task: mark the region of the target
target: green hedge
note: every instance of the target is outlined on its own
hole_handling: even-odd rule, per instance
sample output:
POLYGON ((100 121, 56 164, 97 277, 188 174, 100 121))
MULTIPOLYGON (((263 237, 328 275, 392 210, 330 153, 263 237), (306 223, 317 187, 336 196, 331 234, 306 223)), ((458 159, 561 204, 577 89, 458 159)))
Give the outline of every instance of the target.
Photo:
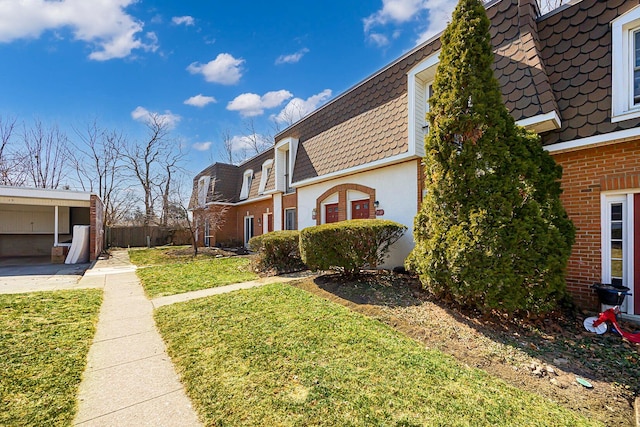
POLYGON ((299 247, 299 232, 296 230, 284 230, 271 232, 251 238, 249 242, 249 246, 252 251, 257 252, 256 264, 256 268, 261 271, 275 271, 277 274, 294 271, 298 271, 305 268, 305 266, 301 259, 299 247))
POLYGON ((392 221, 375 219, 345 221, 321 225, 304 229, 300 233, 300 251, 303 262, 310 268, 316 270, 334 269, 342 272, 346 275, 358 274, 362 268, 374 268, 383 262, 388 254, 390 246, 398 240, 406 231, 407 227, 392 221))

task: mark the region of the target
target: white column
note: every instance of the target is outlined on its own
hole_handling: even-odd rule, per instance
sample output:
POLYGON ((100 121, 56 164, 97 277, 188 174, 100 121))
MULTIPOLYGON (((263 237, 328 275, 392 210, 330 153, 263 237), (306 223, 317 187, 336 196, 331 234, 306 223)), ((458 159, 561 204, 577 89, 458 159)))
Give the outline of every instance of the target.
POLYGON ((59 221, 59 207, 56 205, 54 208, 54 222, 55 220, 54 227, 54 247, 58 247, 58 241, 59 225, 58 227, 59 221))

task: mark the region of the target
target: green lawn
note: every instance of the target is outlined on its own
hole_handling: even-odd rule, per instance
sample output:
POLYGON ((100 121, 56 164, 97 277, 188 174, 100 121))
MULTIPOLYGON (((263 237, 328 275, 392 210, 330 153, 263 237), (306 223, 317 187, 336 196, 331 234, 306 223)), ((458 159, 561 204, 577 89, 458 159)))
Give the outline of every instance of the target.
POLYGON ((102 297, 102 290, 83 290, 44 292, 14 295, 0 295, 0 426, 58 426, 71 425, 76 411, 76 394, 86 362, 86 358, 94 333, 102 297))
POLYGON ((540 397, 507 385, 479 370, 462 367, 453 359, 437 351, 426 350, 421 345, 382 323, 293 287, 275 284, 163 307, 156 311, 156 321, 193 402, 207 425, 362 426, 366 425, 395 426, 574 426, 597 425, 540 397))
POLYGON ((248 258, 233 257, 227 258, 199 259, 138 269, 137 273, 149 298, 153 298, 220 286, 257 279, 258 275, 250 271, 248 258))
POLYGON ((190 246, 166 246, 168 247, 163 247, 147 249, 147 248, 142 249, 136 248, 128 251, 131 262, 138 266, 145 266, 167 264, 173 264, 179 262, 187 262, 193 260, 192 250, 190 246), (176 255, 176 253, 180 253, 180 255, 176 255))

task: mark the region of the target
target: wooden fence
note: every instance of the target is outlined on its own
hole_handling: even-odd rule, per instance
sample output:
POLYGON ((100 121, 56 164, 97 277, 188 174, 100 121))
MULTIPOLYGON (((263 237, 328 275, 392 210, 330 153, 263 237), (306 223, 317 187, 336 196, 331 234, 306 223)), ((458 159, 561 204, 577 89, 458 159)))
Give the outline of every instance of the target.
POLYGON ((130 227, 108 227, 106 230, 106 236, 105 240, 107 247, 135 247, 160 246, 169 244, 180 245, 186 245, 191 244, 191 240, 189 231, 185 229, 168 228, 156 226, 132 226, 130 227))

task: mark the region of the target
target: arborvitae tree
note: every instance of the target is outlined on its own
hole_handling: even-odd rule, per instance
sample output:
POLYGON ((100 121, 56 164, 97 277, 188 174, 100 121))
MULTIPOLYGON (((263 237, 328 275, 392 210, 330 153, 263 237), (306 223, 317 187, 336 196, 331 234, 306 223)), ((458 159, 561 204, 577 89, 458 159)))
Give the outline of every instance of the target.
POLYGON ((430 100, 429 133, 425 141, 425 181, 426 195, 414 225, 415 248, 407 261, 408 268, 418 273, 424 287, 439 296, 449 296, 461 304, 477 307, 484 311, 495 309, 511 312, 520 309, 541 312, 551 310, 565 293, 565 270, 576 232, 560 202, 562 169, 541 146, 538 136, 517 126, 502 102, 499 85, 492 72, 493 56, 489 31, 490 23, 481 0, 460 0, 442 37, 442 49, 430 100))

